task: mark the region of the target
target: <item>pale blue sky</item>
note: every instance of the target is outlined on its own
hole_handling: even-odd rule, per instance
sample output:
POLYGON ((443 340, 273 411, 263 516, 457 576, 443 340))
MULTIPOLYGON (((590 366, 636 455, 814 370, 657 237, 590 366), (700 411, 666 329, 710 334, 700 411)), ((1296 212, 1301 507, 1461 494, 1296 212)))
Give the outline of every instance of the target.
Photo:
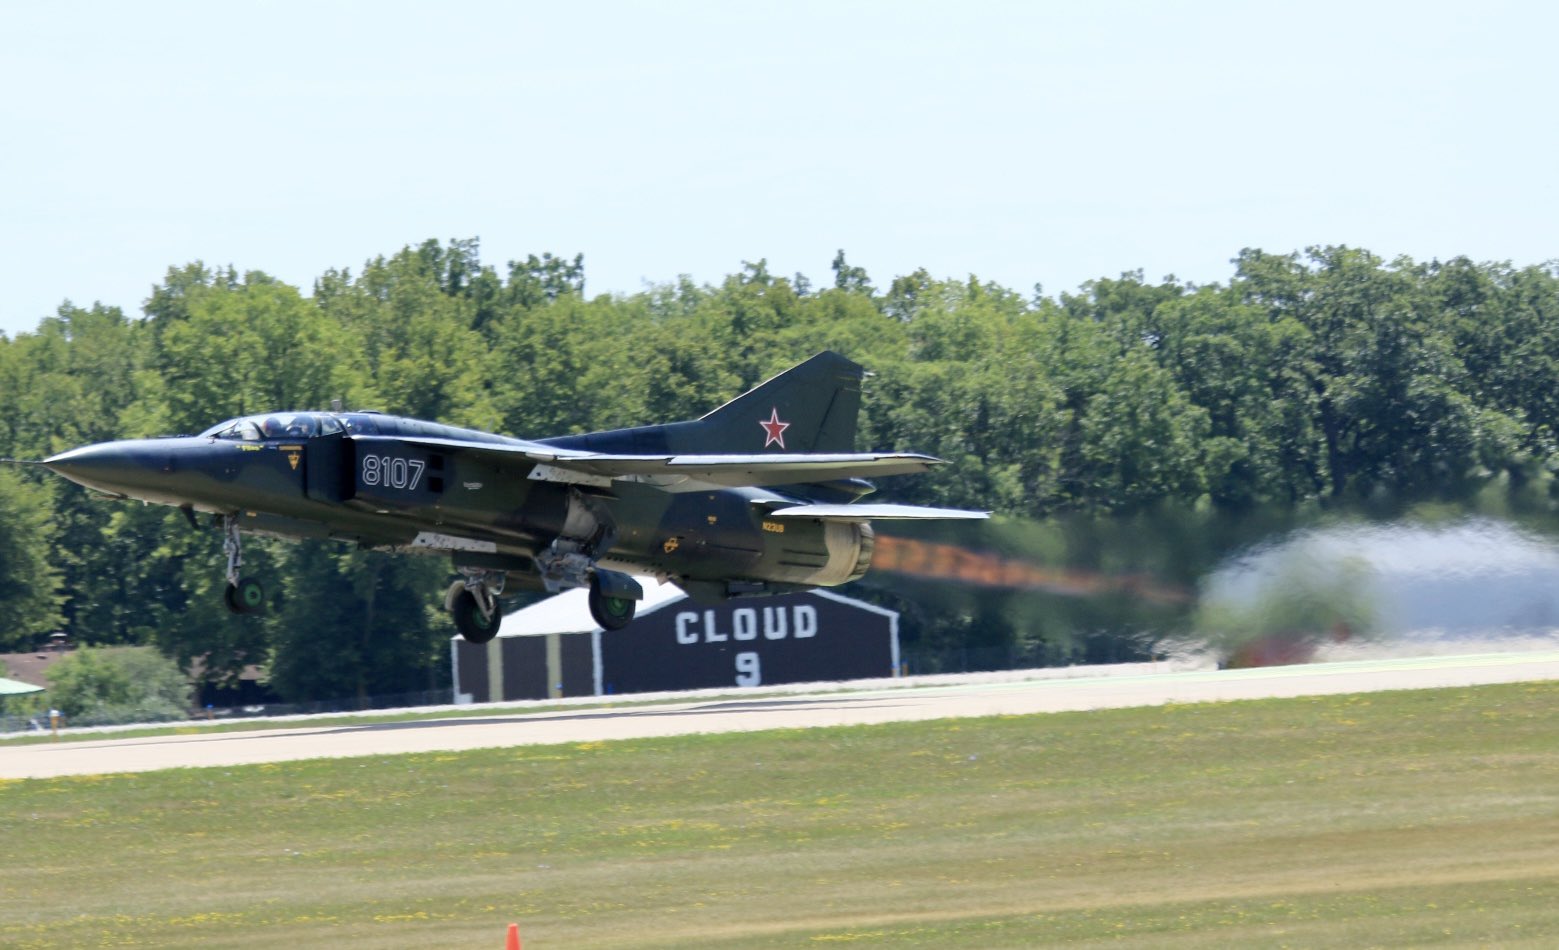
POLYGON ((307 290, 317 274, 431 238, 479 237, 489 264, 540 252, 585 256, 589 292, 630 292, 686 274, 711 283, 756 258, 824 284, 838 247, 879 283, 922 266, 938 276, 977 274, 1027 293, 1039 281, 1050 294, 1133 268, 1201 282, 1226 281, 1241 247, 1286 251, 1325 242, 1423 258, 1458 256, 1532 264, 1559 257, 1558 4, 1500 2, 1128 3, 396 3, 49 3, 0 0, 0 332, 29 330, 63 300, 112 303, 134 313, 168 267, 196 260, 265 271, 307 290))

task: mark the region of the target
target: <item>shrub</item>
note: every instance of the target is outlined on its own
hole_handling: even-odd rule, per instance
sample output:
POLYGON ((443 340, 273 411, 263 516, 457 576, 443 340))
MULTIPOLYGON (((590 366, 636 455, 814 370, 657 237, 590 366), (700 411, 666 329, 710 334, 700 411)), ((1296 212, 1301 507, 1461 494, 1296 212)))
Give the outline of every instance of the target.
POLYGON ((50 703, 73 725, 97 725, 186 719, 193 687, 176 663, 148 646, 110 649, 84 648, 61 660, 51 673, 50 703))

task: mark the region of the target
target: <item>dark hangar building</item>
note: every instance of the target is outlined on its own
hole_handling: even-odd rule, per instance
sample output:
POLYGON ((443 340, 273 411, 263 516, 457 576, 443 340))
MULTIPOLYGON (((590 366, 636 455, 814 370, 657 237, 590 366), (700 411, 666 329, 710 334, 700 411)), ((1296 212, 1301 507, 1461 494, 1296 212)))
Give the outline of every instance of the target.
POLYGON ((825 590, 707 604, 696 603, 675 586, 645 583, 646 595, 633 622, 619 631, 604 631, 590 617, 584 589, 565 592, 504 617, 498 636, 486 644, 472 644, 457 636, 451 640, 453 683, 456 703, 489 702, 890 677, 899 675, 898 613, 825 590))

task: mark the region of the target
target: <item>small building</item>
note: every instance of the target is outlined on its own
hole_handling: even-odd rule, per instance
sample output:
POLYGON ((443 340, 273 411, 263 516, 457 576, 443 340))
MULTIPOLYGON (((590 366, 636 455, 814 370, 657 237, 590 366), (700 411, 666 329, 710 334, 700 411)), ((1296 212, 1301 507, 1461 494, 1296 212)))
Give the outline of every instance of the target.
POLYGON ((23 653, 0 654, 0 674, 35 688, 38 692, 50 686, 49 676, 52 669, 59 661, 72 654, 75 648, 65 632, 54 632, 43 638, 35 650, 23 653))
POLYGON ((621 630, 605 631, 590 618, 586 590, 570 590, 505 616, 497 636, 487 644, 472 644, 457 636, 451 640, 453 682, 456 702, 466 703, 829 681, 899 675, 898 613, 825 590, 707 604, 694 603, 679 587, 650 583, 633 621, 621 630))

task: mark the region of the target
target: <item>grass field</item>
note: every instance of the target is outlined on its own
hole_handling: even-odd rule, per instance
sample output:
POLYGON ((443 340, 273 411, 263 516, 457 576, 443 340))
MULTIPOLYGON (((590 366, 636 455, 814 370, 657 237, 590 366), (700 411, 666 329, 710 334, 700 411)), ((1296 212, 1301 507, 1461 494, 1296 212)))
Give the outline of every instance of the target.
POLYGON ((0 827, 8 859, 0 870, 0 947, 501 947, 506 923, 520 921, 526 948, 760 946, 1023 947, 1051 944, 1169 947, 1553 946, 1559 943, 1559 690, 1556 683, 608 743, 0 783, 0 827))

